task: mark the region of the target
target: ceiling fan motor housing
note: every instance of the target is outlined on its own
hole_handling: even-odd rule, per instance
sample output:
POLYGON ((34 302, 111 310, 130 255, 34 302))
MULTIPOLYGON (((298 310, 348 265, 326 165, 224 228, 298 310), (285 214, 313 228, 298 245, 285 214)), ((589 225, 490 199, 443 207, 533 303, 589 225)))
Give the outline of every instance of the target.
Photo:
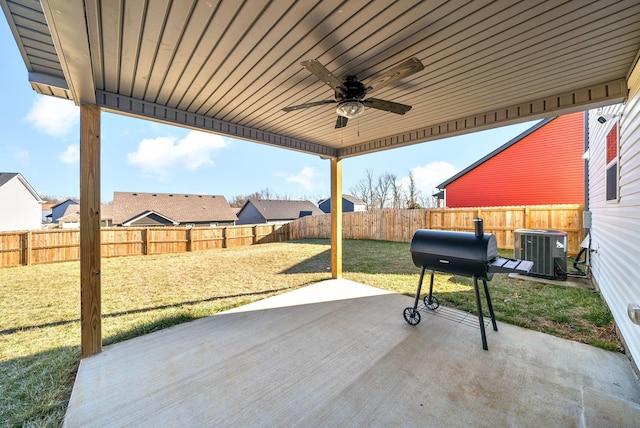
POLYGON ((366 88, 361 82, 357 80, 356 76, 346 76, 344 80, 343 84, 347 90, 344 99, 354 99, 361 100, 366 94, 366 88))

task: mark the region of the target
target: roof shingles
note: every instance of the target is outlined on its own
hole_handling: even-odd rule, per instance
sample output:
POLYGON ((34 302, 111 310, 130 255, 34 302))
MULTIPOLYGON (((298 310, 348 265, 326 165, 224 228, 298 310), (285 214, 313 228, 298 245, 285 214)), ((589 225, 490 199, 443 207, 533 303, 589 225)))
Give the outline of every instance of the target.
POLYGON ((224 196, 216 195, 148 193, 114 192, 113 209, 113 223, 119 225, 146 211, 154 211, 181 223, 231 222, 238 219, 224 196))
POLYGON ((312 215, 317 215, 324 214, 319 208, 309 201, 289 200, 267 200, 251 199, 246 203, 251 203, 260 213, 264 217, 266 221, 291 220, 301 217, 301 212, 308 212, 312 215))

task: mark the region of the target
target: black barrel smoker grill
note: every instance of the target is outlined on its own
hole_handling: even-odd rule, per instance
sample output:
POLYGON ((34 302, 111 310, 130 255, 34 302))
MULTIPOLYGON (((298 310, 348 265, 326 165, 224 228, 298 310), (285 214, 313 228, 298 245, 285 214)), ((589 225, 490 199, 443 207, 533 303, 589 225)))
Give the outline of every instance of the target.
POLYGON ((421 272, 415 299, 414 306, 405 308, 404 317, 407 322, 412 325, 417 325, 421 319, 419 308, 420 297, 424 274, 427 269, 431 270, 429 293, 423 297, 424 309, 435 310, 440 306, 437 298, 433 293, 434 273, 436 271, 469 277, 473 278, 478 316, 481 333, 483 349, 488 351, 478 280, 482 280, 488 308, 494 331, 498 330, 494 314, 487 282, 491 280, 494 273, 528 273, 533 266, 533 262, 499 257, 496 238, 493 234, 484 233, 482 219, 474 219, 475 227, 475 232, 461 232, 421 229, 415 232, 410 245, 410 249, 413 261, 416 266, 421 268, 421 272))

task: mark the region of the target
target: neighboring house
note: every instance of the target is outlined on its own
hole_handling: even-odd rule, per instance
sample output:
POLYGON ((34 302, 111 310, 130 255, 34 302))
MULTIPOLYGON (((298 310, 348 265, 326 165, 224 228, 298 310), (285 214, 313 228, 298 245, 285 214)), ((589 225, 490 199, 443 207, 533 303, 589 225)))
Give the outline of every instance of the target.
POLYGON ((42 228, 42 210, 41 205, 44 202, 33 188, 20 173, 0 173, 0 231, 33 230, 42 228))
POLYGON ((57 223, 62 229, 80 228, 80 204, 69 204, 66 209, 62 216, 57 219, 57 223))
MULTIPOLYGON (((63 216, 58 219, 58 223, 63 229, 76 228, 80 227, 80 204, 72 204, 67 207, 63 216)), ((101 227, 109 227, 113 226, 113 204, 101 204, 100 212, 101 218, 101 227)), ((153 226, 158 224, 149 224, 153 226)))
POLYGON ((176 225, 185 226, 206 226, 235 225, 236 217, 234 210, 228 203, 224 196, 218 195, 179 194, 114 192, 112 221, 114 226, 134 226, 138 227, 159 226, 172 226, 176 225))
POLYGON ((445 207, 471 207, 494 206, 562 204, 584 204, 585 198, 584 161, 582 157, 585 151, 585 113, 580 112, 543 120, 462 171, 437 186, 439 190, 444 190, 445 207))
POLYGON ((52 207, 51 218, 51 223, 58 223, 59 219, 64 216, 67 210, 70 205, 78 205, 79 210, 79 202, 73 199, 68 199, 64 201, 57 204, 52 207))
POLYGON ((113 204, 109 203, 111 204, 101 204, 101 226, 104 227, 109 227, 113 226, 113 204))
POLYGON ((305 216, 325 214, 319 208, 310 201, 288 200, 269 200, 249 199, 243 206, 238 213, 238 219, 237 224, 285 223, 305 216))
MULTIPOLYGON (((366 203, 360 199, 350 195, 343 195, 342 200, 342 212, 355 212, 366 211, 366 203)), ((323 200, 319 202, 319 208, 325 213, 331 213, 331 198, 323 200)))
POLYGON ((121 224, 122 226, 129 227, 143 227, 166 226, 178 226, 181 224, 179 222, 152 210, 148 210, 141 213, 121 224))
POLYGON ((44 202, 46 203, 43 203, 41 208, 42 210, 42 222, 45 223, 50 223, 51 221, 52 207, 56 204, 44 202))
POLYGON ((66 229, 79 228, 80 226, 80 215, 79 209, 64 215, 58 219, 58 224, 62 229, 66 229))
POLYGON ((625 104, 590 111, 588 124, 589 148, 585 154, 588 159, 588 202, 585 228, 590 231, 590 270, 593 281, 600 290, 614 317, 616 325, 625 342, 627 352, 632 356, 636 365, 640 365, 640 326, 632 321, 631 315, 640 315, 635 309, 640 303, 640 287, 637 282, 640 277, 640 193, 640 63, 636 63, 627 80, 628 96, 625 104))
POLYGON ((58 220, 59 223, 62 219, 67 216, 74 214, 79 214, 80 210, 80 206, 79 203, 77 204, 69 204, 66 208, 63 214, 58 220))

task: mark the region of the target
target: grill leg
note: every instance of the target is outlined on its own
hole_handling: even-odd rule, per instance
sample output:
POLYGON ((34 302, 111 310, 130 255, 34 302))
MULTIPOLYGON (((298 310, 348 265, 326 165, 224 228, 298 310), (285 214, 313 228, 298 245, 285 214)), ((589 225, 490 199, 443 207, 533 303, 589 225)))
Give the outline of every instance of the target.
POLYGON ((432 294, 434 282, 434 275, 435 271, 432 270, 431 272, 430 279, 430 285, 428 299, 428 305, 432 305, 433 301, 432 297, 434 296, 432 294))
POLYGON ((481 333, 483 348, 484 350, 488 350, 488 348, 485 329, 482 311, 482 307, 481 302, 479 290, 477 277, 473 276, 474 287, 476 299, 478 316, 479 324, 481 333))
POLYGON ((483 278, 483 283, 489 311, 494 331, 498 331, 498 327, 497 326, 495 317, 489 292, 487 281, 483 278))
POLYGON ((421 272, 415 299, 414 306, 414 310, 417 310, 418 305, 420 298, 421 290, 425 271, 425 267, 424 266, 421 268, 421 272))

